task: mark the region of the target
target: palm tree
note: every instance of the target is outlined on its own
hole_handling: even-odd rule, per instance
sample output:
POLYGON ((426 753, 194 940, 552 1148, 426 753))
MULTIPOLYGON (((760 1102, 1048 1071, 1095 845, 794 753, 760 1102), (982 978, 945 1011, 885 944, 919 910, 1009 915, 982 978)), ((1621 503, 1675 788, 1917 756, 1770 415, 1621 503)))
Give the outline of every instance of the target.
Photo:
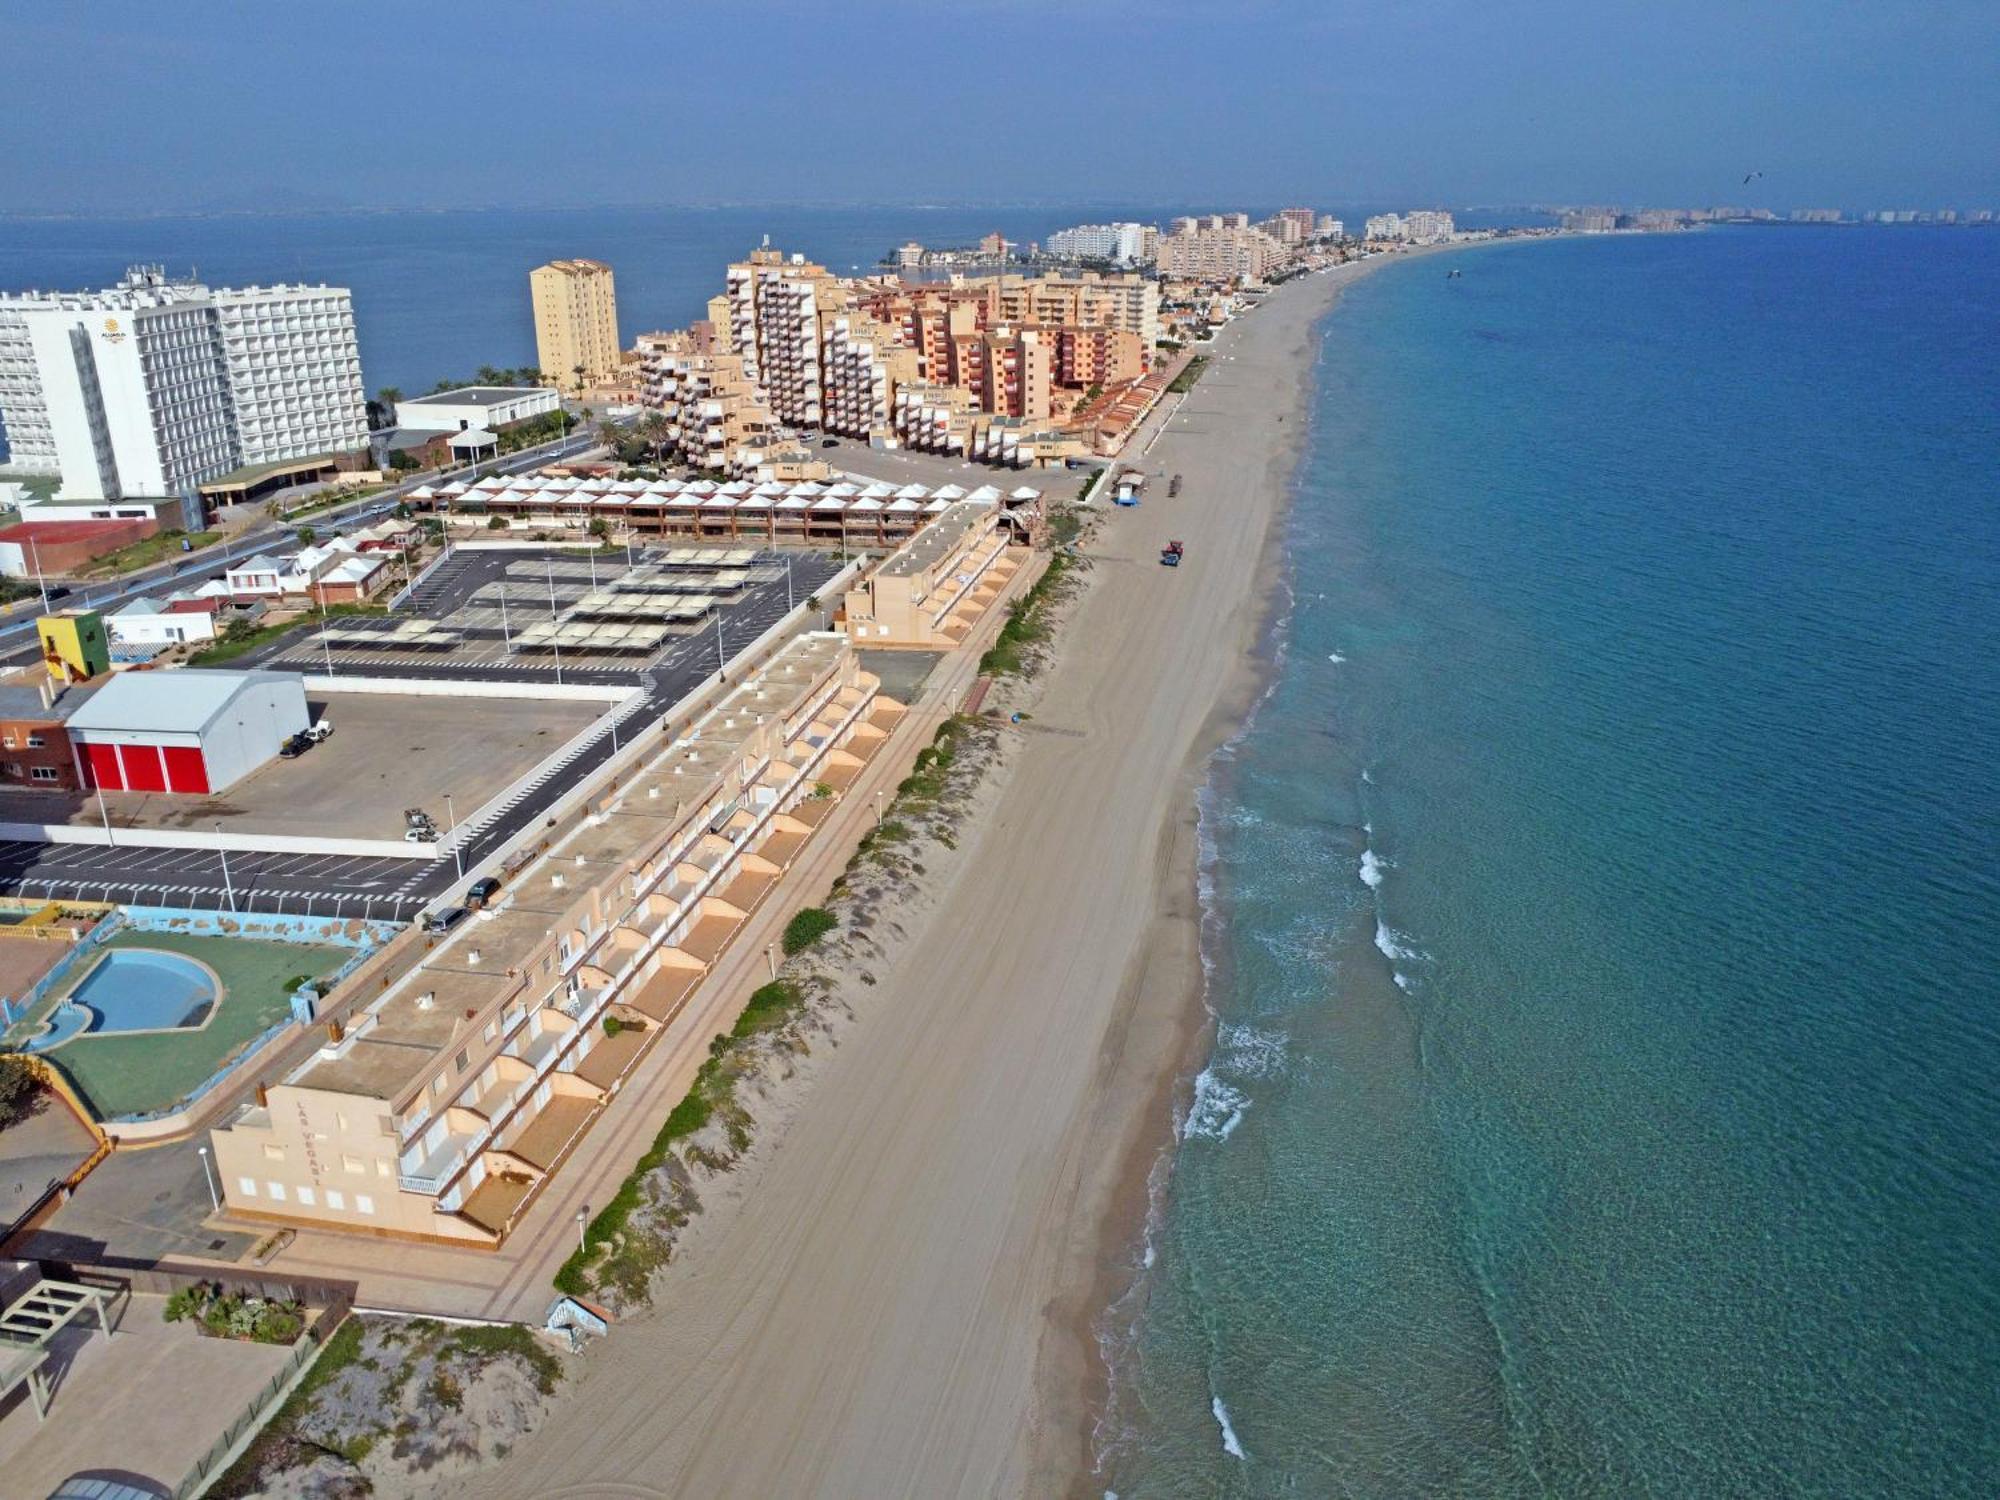
POLYGON ((572 367, 572 373, 574 377, 577 395, 580 400, 586 387, 586 367, 580 363, 572 367))
POLYGON ((616 424, 607 420, 599 424, 596 430, 598 441, 615 453, 623 437, 621 430, 616 424))
POLYGON ((661 458, 666 442, 668 426, 664 413, 651 410, 636 423, 636 434, 646 442, 649 452, 656 462, 661 458))
POLYGON ((494 386, 505 384, 506 375, 499 369, 490 365, 479 366, 475 373, 476 382, 483 385, 494 386))

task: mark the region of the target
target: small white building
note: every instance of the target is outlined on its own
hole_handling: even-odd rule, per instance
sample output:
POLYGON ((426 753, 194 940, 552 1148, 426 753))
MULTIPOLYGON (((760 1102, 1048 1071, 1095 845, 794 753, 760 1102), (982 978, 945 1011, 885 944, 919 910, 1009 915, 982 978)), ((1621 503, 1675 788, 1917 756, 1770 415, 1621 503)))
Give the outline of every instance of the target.
POLYGON ((402 429, 447 433, 476 429, 493 430, 559 410, 562 401, 558 392, 543 387, 497 387, 471 386, 396 402, 396 424, 402 429))
POLYGON ((311 722, 301 677, 293 672, 190 670, 124 672, 115 676, 71 714, 66 724, 84 786, 106 790, 203 794, 218 793, 274 758, 284 742, 311 722))
POLYGON ((141 597, 133 600, 105 618, 105 626, 114 646, 162 646, 215 639, 217 607, 223 602, 215 596, 201 596, 190 592, 155 598, 141 597))

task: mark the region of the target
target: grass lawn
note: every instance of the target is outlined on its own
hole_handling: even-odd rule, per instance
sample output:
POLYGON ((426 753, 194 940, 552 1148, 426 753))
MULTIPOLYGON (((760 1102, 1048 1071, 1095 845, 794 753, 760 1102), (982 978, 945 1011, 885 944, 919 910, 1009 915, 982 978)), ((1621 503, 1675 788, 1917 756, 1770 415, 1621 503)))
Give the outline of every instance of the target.
POLYGON ((211 545, 221 539, 222 533, 218 531, 205 531, 189 534, 176 530, 167 530, 96 559, 85 572, 85 576, 125 573, 154 564, 181 553, 180 541, 185 537, 197 550, 211 545))
MULTIPOLYGON (((341 947, 128 930, 108 940, 106 948, 152 948, 186 955, 209 965, 221 978, 226 992, 207 1025, 197 1030, 139 1035, 82 1035, 45 1055, 63 1068, 101 1117, 148 1112, 174 1104, 269 1027, 291 1014, 287 981, 297 976, 321 977, 332 972, 352 957, 353 950, 341 947)), ((78 982, 91 966, 77 970, 78 982)))

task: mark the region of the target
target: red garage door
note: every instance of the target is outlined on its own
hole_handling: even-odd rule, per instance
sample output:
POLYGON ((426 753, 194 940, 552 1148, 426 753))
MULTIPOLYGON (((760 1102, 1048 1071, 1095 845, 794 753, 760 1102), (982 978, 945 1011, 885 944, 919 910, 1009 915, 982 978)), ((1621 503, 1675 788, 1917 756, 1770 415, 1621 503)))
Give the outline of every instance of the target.
POLYGON ((195 746, 168 746, 161 749, 170 791, 178 793, 208 793, 209 785, 202 750, 195 746))
POLYGON ((158 748, 150 745, 125 745, 119 748, 123 763, 126 789, 133 791, 166 791, 167 783, 158 748))
POLYGON ((86 762, 92 783, 108 791, 123 790, 125 785, 118 757, 117 747, 103 744, 87 743, 83 747, 86 757, 86 762))

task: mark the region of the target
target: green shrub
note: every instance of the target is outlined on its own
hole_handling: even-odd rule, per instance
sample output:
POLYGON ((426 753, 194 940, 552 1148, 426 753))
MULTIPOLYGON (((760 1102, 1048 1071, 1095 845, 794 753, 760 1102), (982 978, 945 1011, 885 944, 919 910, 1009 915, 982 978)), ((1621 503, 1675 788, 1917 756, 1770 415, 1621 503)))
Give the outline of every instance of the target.
POLYGON ((606 1035, 612 1037, 619 1035, 623 1028, 623 1024, 617 1016, 607 1014, 603 1019, 602 1025, 606 1035))
POLYGON ((807 907, 796 912, 786 925, 782 938, 782 948, 788 958, 816 944, 824 935, 838 927, 837 918, 828 910, 818 907, 807 907))

